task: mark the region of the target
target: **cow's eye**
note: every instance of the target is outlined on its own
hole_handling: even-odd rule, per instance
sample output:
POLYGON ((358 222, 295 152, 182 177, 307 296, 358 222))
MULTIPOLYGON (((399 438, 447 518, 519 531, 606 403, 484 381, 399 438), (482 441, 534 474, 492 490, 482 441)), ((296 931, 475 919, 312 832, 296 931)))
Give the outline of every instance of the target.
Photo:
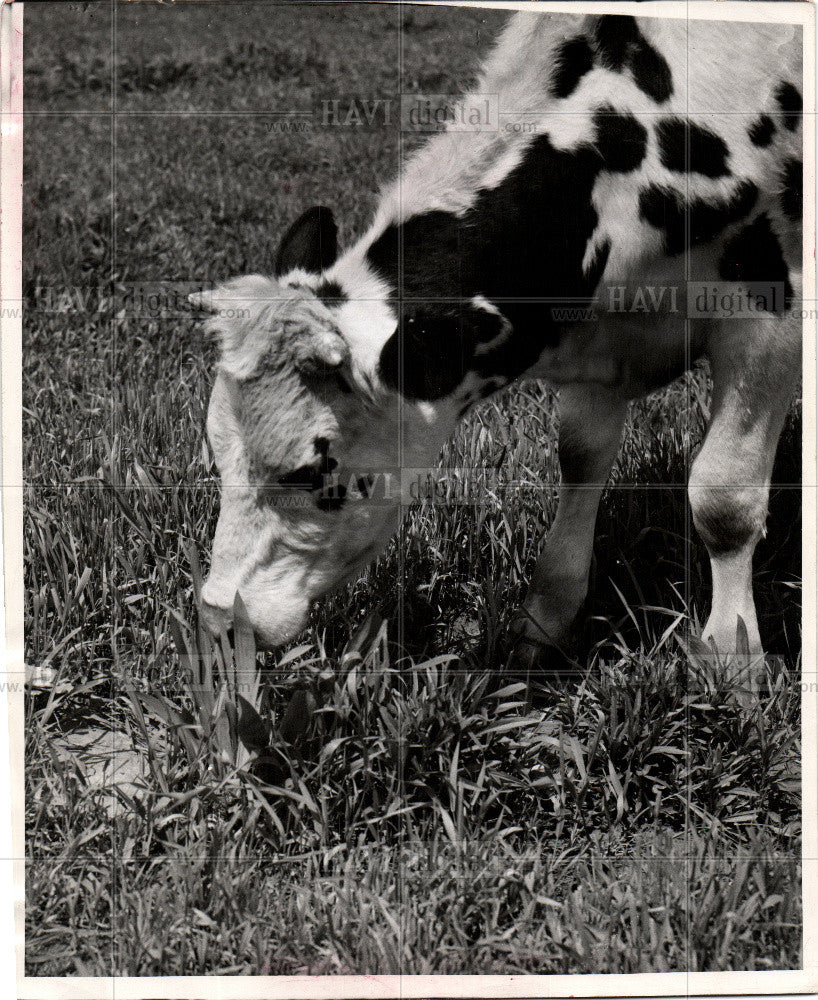
POLYGON ((333 381, 339 391, 345 395, 353 394, 355 390, 349 379, 339 369, 332 369, 332 370, 315 373, 310 376, 305 376, 305 380, 317 395, 322 398, 328 387, 332 387, 333 381))
POLYGON ((342 393, 347 394, 352 394, 353 390, 349 382, 343 373, 337 371, 335 375, 338 386, 342 393))

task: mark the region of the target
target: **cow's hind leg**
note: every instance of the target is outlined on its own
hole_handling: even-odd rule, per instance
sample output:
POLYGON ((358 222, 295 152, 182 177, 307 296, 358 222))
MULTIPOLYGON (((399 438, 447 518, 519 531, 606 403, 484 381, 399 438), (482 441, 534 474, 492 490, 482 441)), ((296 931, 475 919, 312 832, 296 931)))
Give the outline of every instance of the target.
POLYGON ((716 645, 719 662, 734 665, 731 674, 734 683, 746 690, 761 666, 763 654, 752 589, 752 561, 756 543, 765 530, 771 476, 777 443, 789 405, 800 376, 800 325, 796 319, 726 322, 714 331, 709 350, 713 381, 711 420, 701 449, 693 464, 689 482, 689 495, 695 527, 708 549, 712 574, 712 607, 702 637, 716 645), (740 618, 746 627, 747 645, 741 637, 740 618))
POLYGON ((545 666, 547 657, 541 655, 550 647, 564 648, 570 639, 572 630, 587 593, 598 504, 619 448, 628 402, 599 385, 576 385, 562 388, 560 392, 559 457, 562 481, 557 512, 539 557, 528 594, 512 628, 515 640, 516 665, 545 666))

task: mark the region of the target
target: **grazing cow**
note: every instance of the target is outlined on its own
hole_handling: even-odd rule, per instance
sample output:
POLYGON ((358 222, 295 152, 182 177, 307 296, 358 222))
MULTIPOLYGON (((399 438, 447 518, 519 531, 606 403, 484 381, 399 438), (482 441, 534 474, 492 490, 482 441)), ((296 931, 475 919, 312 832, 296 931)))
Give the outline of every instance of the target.
POLYGON ((542 378, 559 387, 561 495, 519 622, 518 642, 533 647, 564 644, 586 596, 597 505, 620 443, 628 401, 662 386, 707 357, 714 382, 710 424, 689 476, 689 496, 695 525, 710 554, 714 593, 704 635, 722 654, 762 653, 752 590, 752 556, 765 524, 772 465, 782 424, 800 377, 801 327, 789 305, 801 292, 801 30, 792 26, 601 15, 524 14, 514 15, 489 57, 470 106, 498 94, 499 125, 473 132, 452 123, 409 158, 399 178, 382 193, 372 225, 339 257, 330 210, 313 208, 294 223, 278 251, 275 277, 238 277, 204 296, 222 352, 208 413, 208 433, 223 484, 209 577, 203 589, 203 614, 213 629, 227 625, 238 591, 261 642, 271 647, 292 639, 305 624, 311 602, 371 562, 397 528, 402 497, 377 490, 385 472, 430 467, 468 407, 519 378, 542 378), (745 297, 741 320, 708 308, 701 296, 715 288, 745 297))

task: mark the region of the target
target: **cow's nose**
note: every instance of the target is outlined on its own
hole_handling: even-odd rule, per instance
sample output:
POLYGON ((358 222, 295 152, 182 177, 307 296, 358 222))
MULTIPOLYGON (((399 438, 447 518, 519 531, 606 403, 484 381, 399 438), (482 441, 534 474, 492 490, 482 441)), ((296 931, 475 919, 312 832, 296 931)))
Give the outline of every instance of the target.
POLYGON ((232 613, 215 605, 210 604, 204 600, 201 601, 201 614, 204 622, 208 630, 215 636, 219 636, 222 632, 230 629, 232 624, 232 613))

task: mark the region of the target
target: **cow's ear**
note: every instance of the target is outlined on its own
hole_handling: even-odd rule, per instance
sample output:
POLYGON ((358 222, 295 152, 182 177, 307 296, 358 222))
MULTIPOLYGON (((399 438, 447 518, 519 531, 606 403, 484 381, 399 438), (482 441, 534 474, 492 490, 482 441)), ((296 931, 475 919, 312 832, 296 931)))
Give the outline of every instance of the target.
POLYGON ((310 273, 320 273, 332 265, 337 257, 337 228, 331 209, 321 206, 315 206, 303 213, 291 226, 281 241, 276 258, 275 267, 275 276, 281 276, 295 269, 301 269, 310 273))
POLYGON ((256 333, 256 348, 246 351, 242 350, 248 339, 254 340, 253 331, 263 330, 262 338, 269 344, 271 323, 263 321, 265 316, 274 313, 282 294, 279 286, 273 279, 259 275, 247 275, 231 279, 224 283, 189 295, 188 299, 192 306, 212 314, 205 322, 204 331, 216 339, 221 349, 221 359, 226 367, 236 378, 244 378, 253 372, 259 353, 256 333))

